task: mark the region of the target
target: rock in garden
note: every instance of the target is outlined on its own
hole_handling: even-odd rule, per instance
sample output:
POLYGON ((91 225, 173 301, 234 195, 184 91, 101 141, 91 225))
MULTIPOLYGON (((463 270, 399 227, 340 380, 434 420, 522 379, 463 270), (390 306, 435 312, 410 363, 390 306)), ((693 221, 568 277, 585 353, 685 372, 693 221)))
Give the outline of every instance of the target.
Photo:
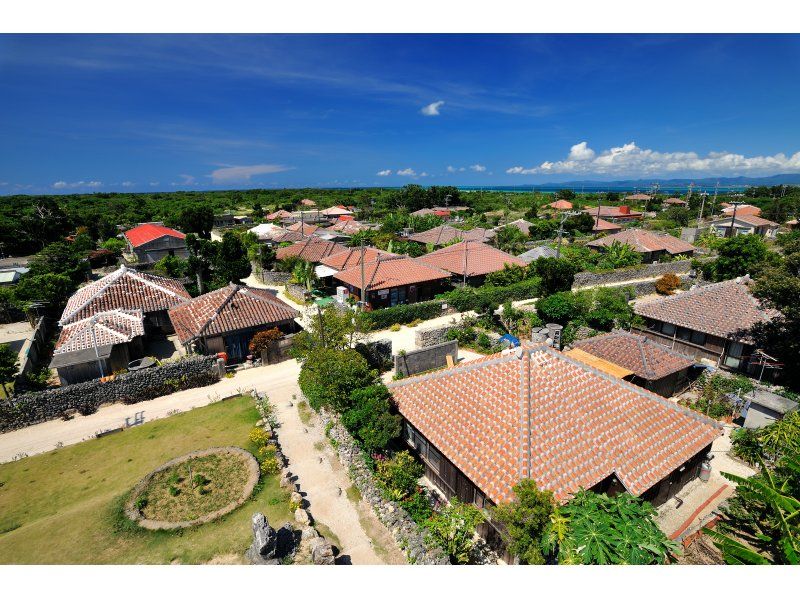
POLYGON ((295 556, 297 545, 299 541, 297 537, 299 535, 290 524, 287 523, 279 529, 277 530, 276 551, 275 556, 280 559, 295 556))
POLYGON ((298 508, 295 512, 295 521, 301 524, 307 526, 311 524, 311 519, 309 514, 306 510, 302 508, 298 508))
POLYGON ((301 535, 301 540, 306 541, 319 537, 319 534, 315 528, 310 526, 302 528, 301 535))
POLYGON ((333 565, 336 563, 331 544, 322 538, 316 538, 310 542, 312 562, 316 565, 333 565))
POLYGON ((291 503, 298 505, 302 505, 303 503, 303 499, 302 495, 298 492, 297 493, 296 491, 291 493, 291 495, 290 499, 291 503))
POLYGON ((277 543, 277 535, 274 529, 270 527, 266 517, 261 513, 255 513, 252 518, 253 542, 247 551, 246 555, 252 564, 268 564, 265 562, 274 558, 276 551, 277 543))

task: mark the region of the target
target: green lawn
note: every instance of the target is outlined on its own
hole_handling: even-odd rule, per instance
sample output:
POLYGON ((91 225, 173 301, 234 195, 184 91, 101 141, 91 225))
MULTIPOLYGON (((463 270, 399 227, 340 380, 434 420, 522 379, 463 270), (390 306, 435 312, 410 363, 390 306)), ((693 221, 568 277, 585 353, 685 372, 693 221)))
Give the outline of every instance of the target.
POLYGON ((251 540, 250 517, 256 511, 262 511, 275 529, 291 519, 287 492, 280 488, 275 475, 263 480, 248 503, 221 519, 192 529, 173 532, 141 530, 119 515, 121 499, 144 475, 170 459, 194 450, 217 446, 234 445, 253 451, 247 434, 259 418, 251 397, 240 397, 194 410, 114 434, 0 466, 0 563, 65 563, 88 564, 120 563, 153 564, 177 562, 184 563, 201 563, 209 561, 239 562, 251 540))

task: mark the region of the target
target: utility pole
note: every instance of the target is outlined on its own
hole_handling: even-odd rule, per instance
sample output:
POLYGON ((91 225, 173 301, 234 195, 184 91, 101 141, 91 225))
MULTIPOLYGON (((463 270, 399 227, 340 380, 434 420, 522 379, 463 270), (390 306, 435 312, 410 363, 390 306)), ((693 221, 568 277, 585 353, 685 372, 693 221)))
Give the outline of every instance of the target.
POLYGON ((737 209, 738 205, 742 205, 744 202, 736 200, 738 201, 731 201, 730 203, 733 205, 734 209, 729 230, 729 236, 732 237, 734 236, 734 227, 737 209))
POLYGON ((563 226, 565 222, 569 217, 580 214, 580 212, 574 211, 569 211, 564 213, 563 212, 558 231, 557 243, 556 258, 560 258, 560 250, 562 242, 563 231, 563 226))
POLYGON ((719 181, 717 181, 715 185, 715 189, 710 213, 710 217, 713 218, 713 216, 716 204, 718 192, 719 185, 719 181))
POLYGON ((90 319, 90 323, 93 345, 97 362, 101 376, 101 378, 105 377, 105 371, 104 366, 100 357, 97 344, 96 332, 95 327, 97 323, 97 318, 98 317, 94 316, 90 319))
POLYGON ((360 263, 361 285, 361 293, 362 297, 360 302, 363 310, 366 304, 365 274, 365 250, 363 236, 360 243, 360 263))
POLYGON ((468 246, 469 241, 464 241, 465 244, 464 249, 464 268, 463 283, 466 288, 467 282, 468 257, 468 250, 469 244, 468 246))
POLYGON ((697 225, 698 231, 699 231, 701 224, 704 210, 704 206, 707 193, 703 193, 702 198, 700 210, 698 216, 697 225))

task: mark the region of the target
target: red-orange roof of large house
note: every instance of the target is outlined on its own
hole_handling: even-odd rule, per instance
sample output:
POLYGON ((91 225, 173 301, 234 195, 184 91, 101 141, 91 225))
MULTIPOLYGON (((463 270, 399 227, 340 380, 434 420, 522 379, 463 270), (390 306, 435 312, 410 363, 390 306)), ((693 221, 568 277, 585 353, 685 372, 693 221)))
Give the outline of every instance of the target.
POLYGON ((165 236, 169 236, 181 239, 185 239, 185 234, 178 231, 159 224, 146 223, 137 226, 123 233, 133 247, 138 247, 154 240, 165 236))
MULTIPOLYGON (((403 256, 391 257, 381 257, 370 263, 365 263, 363 270, 363 280, 368 291, 373 291, 439 280, 450 279, 450 273, 422 262, 417 259, 403 256)), ((362 267, 358 265, 336 273, 332 277, 361 290, 362 280, 362 267)))
POLYGON ((468 277, 484 275, 501 270, 507 265, 528 266, 524 260, 479 241, 463 241, 437 250, 417 258, 422 262, 461 276, 465 276, 465 269, 468 277))
POLYGON ((276 258, 280 260, 292 256, 296 256, 313 263, 318 263, 324 258, 344 250, 348 249, 342 245, 329 241, 321 239, 312 235, 305 238, 304 240, 298 241, 289 246, 278 248, 276 252, 276 258))
POLYGON ((532 478, 539 488, 552 491, 557 500, 564 501, 581 488, 590 488, 615 474, 628 492, 639 497, 712 443, 722 432, 722 427, 714 421, 634 385, 615 378, 544 345, 527 345, 511 352, 492 355, 429 374, 405 379, 388 384, 401 415, 495 503, 514 500, 513 486, 523 479, 532 478))
POLYGON ((598 216, 602 218, 631 219, 637 219, 642 217, 644 213, 633 210, 628 206, 623 205, 621 206, 600 206, 598 215, 598 207, 584 208, 584 212, 596 217, 598 216))
POLYGON ((589 247, 607 247, 617 242, 631 246, 636 252, 645 253, 664 251, 672 255, 695 252, 696 248, 689 243, 665 233, 660 233, 639 229, 629 229, 588 242, 589 247))
POLYGON ((594 220, 594 225, 592 230, 595 232, 616 232, 622 230, 622 226, 615 224, 599 218, 595 217, 594 220))
POLYGON ((573 204, 566 200, 558 200, 548 204, 548 207, 558 210, 570 210, 573 208, 573 204))
MULTIPOLYGON (((352 247, 335 253, 320 260, 321 264, 340 271, 359 265, 362 259, 362 249, 357 247, 352 247)), ((402 257, 397 254, 371 247, 363 247, 363 260, 365 264, 376 261, 379 257, 383 258, 402 257)))

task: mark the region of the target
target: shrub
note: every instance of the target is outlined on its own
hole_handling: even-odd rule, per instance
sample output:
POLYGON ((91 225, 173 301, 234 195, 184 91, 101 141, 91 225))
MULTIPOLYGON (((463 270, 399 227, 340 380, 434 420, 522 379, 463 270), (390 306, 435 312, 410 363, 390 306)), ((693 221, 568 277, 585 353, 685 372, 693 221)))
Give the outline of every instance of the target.
POLYGON ((180 492, 180 490, 175 486, 170 486, 169 489, 169 494, 174 497, 178 495, 180 492))
POLYGON ((422 321, 438 317, 442 315, 442 306, 443 302, 438 300, 395 306, 363 313, 365 318, 375 329, 384 329, 397 324, 407 324, 416 320, 422 321))
POLYGON ((271 438, 271 434, 265 430, 259 427, 254 427, 249 434, 249 440, 255 445, 260 448, 268 444, 271 438))
POLYGON ((270 444, 261 447, 258 451, 258 457, 260 461, 270 458, 275 456, 277 449, 276 445, 270 444))
POLYGON ((142 495, 137 498, 134 504, 135 508, 138 510, 143 510, 148 504, 148 499, 146 496, 142 495))
POLYGON ((284 337, 284 333, 276 328, 262 331, 255 334, 249 344, 248 348, 251 353, 257 356, 260 356, 262 352, 267 350, 272 343, 284 337))
POLYGON ((505 286, 499 286, 485 285, 479 288, 464 287, 447 292, 437 297, 451 305, 460 312, 474 310, 480 313, 484 313, 488 305, 498 306, 508 301, 530 299, 539 296, 541 281, 538 277, 532 277, 519 282, 505 286))
POLYGON ((568 291, 571 289, 574 279, 575 274, 579 271, 578 266, 572 262, 564 258, 544 257, 533 262, 532 266, 541 280, 541 296, 547 296, 559 292, 568 291))
POLYGON ((433 509, 427 496, 420 486, 418 489, 402 501, 401 505, 415 523, 422 524, 433 516, 433 509))
POLYGON ((668 272, 659 278, 655 283, 655 288, 658 293, 664 295, 672 295, 676 289, 680 288, 681 282, 680 278, 675 273, 668 272))
POLYGON ((279 473, 280 469, 280 464, 275 456, 268 458, 264 459, 260 464, 260 470, 262 475, 275 475, 279 473))
POLYGON ((399 436, 401 431, 401 417, 391 413, 390 394, 387 388, 382 384, 377 384, 361 389, 357 389, 352 392, 350 401, 352 405, 342 416, 342 423, 368 452, 383 450, 391 441, 399 436))
POLYGON ((516 499, 512 502, 498 504, 492 511, 493 517, 504 525, 509 540, 508 547, 510 552, 519 558, 520 562, 524 564, 543 564, 545 559, 542 548, 543 539, 555 505, 552 492, 539 490, 535 482, 529 478, 519 482, 513 489, 516 499))
POLYGON ((337 412, 341 413, 350 407, 350 396, 354 390, 369 386, 375 382, 378 373, 370 369, 366 359, 355 350, 351 349, 342 351, 330 349, 319 349, 309 354, 301 369, 298 382, 311 407, 317 410, 327 405, 337 412))
POLYGON ((427 521, 425 526, 429 531, 434 542, 440 546, 450 557, 451 561, 460 564, 467 564, 476 541, 475 534, 477 526, 486 521, 483 513, 473 505, 461 503, 457 498, 453 497, 449 505, 427 521))
POLYGON ((391 459, 381 459, 376 462, 376 479, 378 483, 385 491, 391 500, 402 500, 416 491, 418 479, 424 474, 424 466, 420 463, 407 451, 397 452, 391 459))
POLYGON ((399 323, 395 323, 390 326, 390 329, 392 332, 396 332, 401 330, 401 326, 399 323))

